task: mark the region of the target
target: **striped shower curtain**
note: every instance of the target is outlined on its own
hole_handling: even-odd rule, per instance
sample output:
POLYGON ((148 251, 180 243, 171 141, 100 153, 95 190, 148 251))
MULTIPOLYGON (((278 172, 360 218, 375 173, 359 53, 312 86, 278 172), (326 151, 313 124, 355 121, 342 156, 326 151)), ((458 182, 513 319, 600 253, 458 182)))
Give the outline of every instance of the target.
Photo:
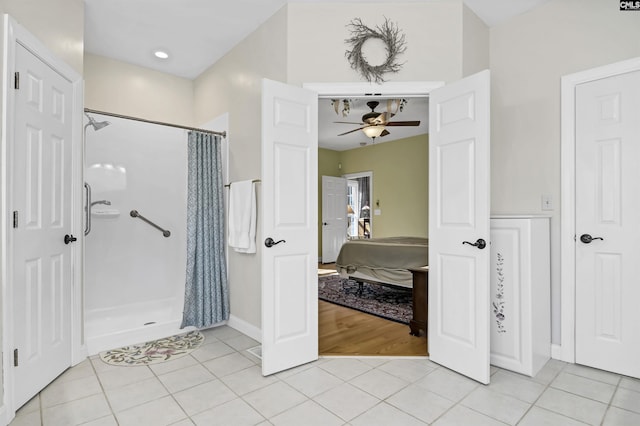
POLYGON ((221 141, 220 136, 191 130, 188 137, 188 190, 187 213, 187 255, 186 278, 183 319, 181 328, 188 326, 203 328, 229 319, 229 297, 225 256, 224 201, 222 174, 221 141))

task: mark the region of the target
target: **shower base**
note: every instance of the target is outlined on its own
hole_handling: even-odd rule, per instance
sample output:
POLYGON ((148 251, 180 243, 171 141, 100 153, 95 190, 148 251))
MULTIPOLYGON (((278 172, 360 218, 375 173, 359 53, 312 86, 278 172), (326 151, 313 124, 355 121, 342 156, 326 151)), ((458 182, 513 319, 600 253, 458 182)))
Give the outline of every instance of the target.
POLYGON ((88 311, 85 317, 85 338, 88 354, 93 355, 103 351, 184 333, 196 329, 192 327, 179 328, 182 321, 181 312, 176 313, 175 300, 164 300, 155 302, 149 302, 126 306, 88 311))

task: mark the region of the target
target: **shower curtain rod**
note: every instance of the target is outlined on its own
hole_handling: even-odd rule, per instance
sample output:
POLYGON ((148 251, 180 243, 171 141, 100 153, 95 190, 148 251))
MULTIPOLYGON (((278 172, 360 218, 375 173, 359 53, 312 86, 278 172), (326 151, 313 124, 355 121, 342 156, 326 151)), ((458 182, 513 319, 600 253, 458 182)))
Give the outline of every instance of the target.
POLYGON ((124 115, 85 108, 85 113, 91 113, 132 120, 153 124, 165 126, 206 133, 208 133, 221 136, 221 137, 226 138, 226 131, 215 131, 180 125, 146 119, 124 115))

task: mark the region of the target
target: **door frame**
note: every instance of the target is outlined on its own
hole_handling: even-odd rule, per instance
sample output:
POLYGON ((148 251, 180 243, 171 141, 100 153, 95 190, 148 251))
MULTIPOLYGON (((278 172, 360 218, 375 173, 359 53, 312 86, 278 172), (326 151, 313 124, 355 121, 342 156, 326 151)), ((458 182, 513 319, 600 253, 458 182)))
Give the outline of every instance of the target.
MULTIPOLYGON (((402 97, 407 98, 428 97, 430 92, 445 85, 445 81, 409 81, 405 82, 384 82, 379 84, 364 82, 347 82, 317 83, 311 82, 302 84, 303 88, 317 92, 319 98, 363 98, 402 97)), ((348 179, 354 176, 371 176, 370 189, 371 202, 373 202, 373 172, 352 173, 341 176, 348 179)), ((373 229, 374 215, 372 211, 370 215, 371 225, 371 229, 373 229)))
POLYGON ((53 53, 39 40, 10 16, 5 14, 3 18, 4 52, 2 103, 2 129, 0 145, 0 242, 0 283, 2 295, 2 339, 3 365, 2 380, 4 389, 0 411, 0 422, 8 423, 14 416, 18 407, 14 407, 13 388, 14 378, 11 353, 13 346, 13 311, 12 270, 14 260, 10 249, 12 242, 9 206, 13 188, 11 163, 9 159, 11 155, 15 116, 12 107, 15 101, 13 85, 13 73, 16 61, 16 43, 20 44, 61 75, 72 84, 72 138, 71 142, 72 156, 71 172, 73 189, 71 193, 71 232, 78 237, 78 242, 72 246, 71 301, 71 364, 75 365, 85 359, 87 355, 83 334, 83 301, 82 297, 83 273, 83 254, 82 204, 83 158, 82 131, 83 91, 82 76, 53 53))
POLYGON ((640 57, 627 60, 563 76, 561 80, 561 218, 560 229, 561 301, 561 345, 559 353, 553 353, 560 359, 567 362, 575 363, 576 285, 575 230, 575 186, 576 182, 575 169, 575 116, 576 112, 575 103, 575 93, 577 85, 626 73, 640 70, 640 57))
MULTIPOLYGON (((373 209, 373 187, 374 189, 373 180, 373 171, 363 171, 365 172, 360 172, 345 174, 341 175, 348 180, 352 180, 356 178, 363 177, 369 177, 369 196, 370 194, 369 206, 373 209)), ((371 234, 373 234, 374 214, 373 210, 370 212, 369 225, 371 234)))

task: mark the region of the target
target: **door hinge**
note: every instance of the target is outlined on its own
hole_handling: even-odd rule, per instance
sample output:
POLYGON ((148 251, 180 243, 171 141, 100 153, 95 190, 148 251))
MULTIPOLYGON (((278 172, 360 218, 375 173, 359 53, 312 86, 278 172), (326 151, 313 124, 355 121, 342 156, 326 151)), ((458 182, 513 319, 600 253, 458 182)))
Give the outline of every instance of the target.
POLYGON ((20 87, 20 74, 19 72, 15 72, 14 75, 14 87, 15 89, 19 89, 20 87))
POLYGON ((14 349, 14 367, 17 367, 19 365, 18 358, 18 348, 14 349))
POLYGON ((18 211, 14 211, 13 214, 13 228, 17 228, 18 226, 18 211))

